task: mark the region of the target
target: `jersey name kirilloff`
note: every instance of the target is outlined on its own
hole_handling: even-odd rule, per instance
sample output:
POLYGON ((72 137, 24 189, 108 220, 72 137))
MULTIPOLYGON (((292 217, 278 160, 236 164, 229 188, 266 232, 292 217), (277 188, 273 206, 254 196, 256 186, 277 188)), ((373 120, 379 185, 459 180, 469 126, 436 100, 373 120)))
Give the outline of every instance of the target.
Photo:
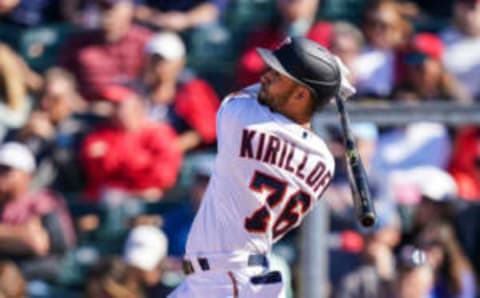
POLYGON ((264 132, 259 132, 253 129, 243 129, 239 155, 242 158, 253 159, 286 170, 305 182, 310 187, 313 192, 317 192, 321 187, 325 187, 332 178, 332 174, 321 160, 316 161, 312 161, 308 152, 300 149, 295 144, 282 139, 274 135, 268 134, 264 132), (301 161, 297 163, 292 162, 295 160, 294 156, 302 155, 301 161), (315 163, 313 167, 309 166, 311 162, 315 163))

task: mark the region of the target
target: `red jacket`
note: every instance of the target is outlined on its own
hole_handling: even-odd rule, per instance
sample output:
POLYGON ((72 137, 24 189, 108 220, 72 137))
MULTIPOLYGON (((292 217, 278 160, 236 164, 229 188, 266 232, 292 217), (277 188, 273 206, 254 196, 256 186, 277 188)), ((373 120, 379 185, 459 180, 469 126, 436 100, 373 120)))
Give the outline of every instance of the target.
POLYGON ((216 114, 220 104, 219 98, 211 86, 205 81, 198 79, 194 79, 182 84, 175 97, 174 106, 175 113, 193 129, 199 133, 202 139, 203 143, 208 144, 213 143, 216 139, 216 114))
POLYGON ((480 160, 480 130, 475 127, 468 127, 458 132, 449 168, 449 171, 455 179, 458 188, 459 196, 468 200, 480 200, 480 164, 478 164, 478 160, 480 160))
POLYGON ((182 153, 175 145, 177 136, 172 128, 166 124, 150 123, 140 130, 133 132, 129 132, 110 127, 103 127, 87 136, 81 151, 81 155, 87 178, 86 196, 88 200, 97 200, 102 188, 118 188, 128 191, 139 191, 151 188, 158 188, 164 191, 175 184, 180 169, 182 158, 182 153))

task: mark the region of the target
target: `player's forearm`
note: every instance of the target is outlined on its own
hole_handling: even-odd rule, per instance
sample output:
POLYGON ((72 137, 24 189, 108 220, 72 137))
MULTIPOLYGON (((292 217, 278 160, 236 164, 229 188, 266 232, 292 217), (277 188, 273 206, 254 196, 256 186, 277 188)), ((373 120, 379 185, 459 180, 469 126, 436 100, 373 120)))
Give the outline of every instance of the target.
POLYGON ((49 250, 49 241, 47 233, 42 228, 34 229, 25 225, 15 226, 0 224, 0 252, 1 252, 13 255, 27 255, 31 254, 39 256, 46 255, 49 250))
POLYGON ((190 10, 187 14, 191 28, 202 24, 211 23, 217 20, 219 16, 219 9, 214 4, 210 3, 203 3, 190 10))
POLYGON ((182 152, 186 152, 196 147, 201 144, 202 140, 200 134, 193 130, 190 130, 186 132, 181 134, 178 138, 178 145, 182 152))
POLYGON ((20 1, 21 0, 0 0, 0 14, 7 14, 11 12, 19 5, 20 1))

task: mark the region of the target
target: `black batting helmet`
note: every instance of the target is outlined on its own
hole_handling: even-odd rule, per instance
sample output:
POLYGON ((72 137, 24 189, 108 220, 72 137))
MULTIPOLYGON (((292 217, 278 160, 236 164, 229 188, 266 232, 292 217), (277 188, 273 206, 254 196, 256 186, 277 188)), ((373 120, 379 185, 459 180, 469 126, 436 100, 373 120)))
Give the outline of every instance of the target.
POLYGON ((334 56, 326 49, 314 41, 301 37, 289 38, 277 49, 272 51, 264 48, 257 48, 257 51, 260 55, 262 59, 268 66, 298 83, 305 86, 310 89, 321 107, 330 101, 339 91, 341 80, 341 73, 337 62, 334 56))

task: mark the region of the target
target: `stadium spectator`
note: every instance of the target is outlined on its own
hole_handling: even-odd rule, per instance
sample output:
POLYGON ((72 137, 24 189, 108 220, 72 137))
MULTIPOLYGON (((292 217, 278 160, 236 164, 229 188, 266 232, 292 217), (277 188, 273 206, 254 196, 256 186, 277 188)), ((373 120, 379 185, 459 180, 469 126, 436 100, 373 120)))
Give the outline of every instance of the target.
POLYGON ((219 98, 211 86, 205 81, 191 76, 184 70, 186 50, 181 38, 174 33, 168 32, 156 34, 147 45, 146 50, 148 61, 143 80, 140 87, 141 91, 148 100, 148 112, 151 119, 155 121, 168 123, 178 132, 180 148, 184 151, 189 151, 197 148, 201 145, 213 144, 216 139, 215 122, 217 110, 219 106, 219 98))
POLYGON ((358 30, 356 26, 347 22, 340 21, 333 23, 332 34, 330 44, 330 48, 331 52, 339 57, 345 65, 349 68, 350 72, 350 81, 355 84, 355 75, 353 72, 353 64, 363 48, 364 40, 362 32, 358 30))
POLYGON ((345 276, 340 285, 335 296, 339 298, 372 298, 395 297, 395 259, 393 250, 400 240, 400 218, 396 213, 386 212, 383 209, 383 213, 374 231, 367 231, 363 252, 364 264, 359 267, 345 276))
POLYGON ((23 276, 19 269, 12 261, 0 261, 0 297, 7 298, 22 298, 27 297, 27 286, 23 276))
POLYGON ((455 218, 456 214, 455 202, 457 193, 456 183, 448 173, 439 169, 435 172, 432 171, 421 174, 424 178, 422 182, 418 185, 420 188, 421 200, 417 208, 414 226, 418 227, 422 227, 431 222, 440 220, 453 222, 455 218), (424 180, 428 176, 428 181, 424 180))
POLYGON ((127 269, 134 279, 142 286, 146 298, 165 298, 174 289, 164 285, 161 281, 162 273, 162 262, 167 254, 168 239, 160 229, 154 226, 143 225, 133 228, 130 232, 127 238, 124 249, 124 259, 129 268, 127 269))
POLYGON ((171 256, 182 258, 184 254, 188 234, 195 215, 199 207, 204 194, 207 188, 211 173, 212 173, 214 160, 213 156, 205 154, 192 157, 193 167, 192 165, 193 178, 193 182, 189 189, 188 197, 185 201, 186 203, 164 214, 163 215, 163 224, 162 228, 169 239, 169 247, 168 254, 171 256))
MULTIPOLYGON (((410 101, 414 96, 419 100, 453 100, 464 103, 469 103, 473 101, 468 91, 463 84, 456 80, 451 74, 447 72, 441 60, 444 52, 444 46, 441 40, 435 35, 431 33, 419 33, 413 37, 409 43, 410 47, 406 53, 404 58, 405 66, 405 76, 402 82, 398 88, 400 92, 410 92, 410 101)), ((395 90, 393 96, 395 100, 396 93, 395 90)))
POLYGON ((430 293, 430 297, 438 298, 443 297, 460 297, 464 298, 471 297, 475 297, 476 290, 475 279, 471 264, 465 256, 459 244, 453 228, 450 223, 443 221, 433 221, 428 224, 420 233, 417 240, 419 247, 426 251, 428 261, 431 265, 435 273, 434 287, 430 293))
POLYGON ((35 163, 33 155, 24 145, 12 142, 3 144, 0 148, 0 203, 1 207, 0 218, 0 256, 17 260, 26 278, 53 279, 57 277, 63 255, 66 251, 74 245, 75 238, 70 217, 62 200, 47 190, 30 191, 30 181, 35 168, 35 163))
POLYGON ((455 137, 454 146, 449 165, 449 171, 455 179, 458 186, 458 193, 460 197, 469 200, 476 201, 480 200, 480 130, 476 127, 464 127, 466 128, 459 129, 455 137))
POLYGON ((403 215, 403 230, 402 243, 407 244, 413 243, 418 234, 429 222, 436 221, 445 221, 454 222, 457 217, 460 210, 459 206, 461 202, 457 198, 457 187, 454 179, 449 173, 442 169, 429 166, 418 166, 405 170, 395 170, 389 173, 386 180, 384 176, 384 181, 387 187, 387 192, 391 193, 392 198, 397 204, 403 215))
POLYGON ((226 8, 228 0, 184 0, 180 1, 172 0, 164 0, 160 1, 152 0, 137 0, 138 6, 135 12, 136 19, 142 23, 152 26, 158 29, 176 31, 180 32, 188 29, 192 29, 214 23, 218 20, 221 14, 226 8))
POLYGON ((87 200, 96 201, 102 193, 110 189, 115 189, 127 192, 131 196, 154 200, 162 198, 163 192, 174 185, 180 169, 182 154, 178 145, 177 136, 172 128, 168 124, 152 122, 147 116, 143 100, 130 89, 120 86, 110 86, 103 90, 102 97, 113 104, 113 112, 106 125, 97 128, 87 136, 81 149, 81 156, 86 175, 87 185, 85 194, 87 200))
POLYGON ((139 78, 146 61, 143 54, 145 46, 151 36, 151 32, 145 28, 132 24, 133 12, 133 1, 98 0, 102 10, 101 29, 78 33, 69 39, 60 55, 60 65, 73 73, 78 81, 82 95, 88 100, 99 99, 99 93, 104 87, 114 84, 126 84, 139 78))
POLYGON ((126 263, 118 257, 110 256, 100 260, 100 262, 94 266, 88 276, 85 294, 87 298, 144 298, 141 286, 138 283, 135 278, 129 274, 128 267, 126 263))
POLYGON ((85 103, 76 90, 76 83, 72 74, 60 68, 55 67, 48 70, 45 75, 45 84, 39 102, 39 107, 33 111, 25 125, 20 129, 9 134, 7 139, 21 142, 27 145, 34 154, 38 165, 34 182, 35 186, 51 186, 56 190, 63 192, 73 192, 80 191, 83 186, 83 180, 81 168, 79 164, 77 151, 83 138, 94 123, 99 121, 96 117, 85 114, 85 103))
POLYGON ((480 205, 473 203, 474 204, 469 204, 464 208, 462 208, 457 216, 456 224, 458 237, 464 251, 471 263, 475 270, 477 278, 480 274, 480 205))
POLYGON ((456 0, 454 4, 453 13, 453 21, 451 26, 441 32, 441 36, 446 46, 443 60, 447 70, 453 74, 456 78, 467 86, 473 98, 480 98, 480 1, 474 0, 456 0))
POLYGON ((32 72, 15 52, 5 44, 0 43, 0 141, 4 138, 9 129, 17 128, 23 125, 27 119, 32 105, 29 90, 29 80, 35 81, 39 78, 32 72))
POLYGON ((434 282, 434 272, 430 264, 426 260, 426 253, 422 250, 416 249, 412 246, 408 245, 401 248, 399 255, 397 259, 398 263, 396 267, 398 272, 397 277, 395 292, 396 293, 395 297, 402 298, 420 298, 431 297, 429 294, 433 288, 434 282))
POLYGON ((400 52, 407 41, 413 29, 411 24, 406 17, 414 14, 415 10, 410 7, 396 1, 386 0, 370 0, 365 8, 362 28, 365 35, 366 44, 360 55, 353 64, 353 72, 356 78, 356 86, 358 91, 358 95, 377 97, 383 98, 389 95, 393 89, 395 83, 402 74, 400 52))
POLYGON ((258 81, 264 69, 265 65, 256 51, 257 46, 270 49, 279 46, 286 36, 305 36, 320 43, 322 45, 328 47, 331 35, 331 24, 324 21, 315 22, 315 18, 319 5, 319 0, 299 0, 295 1, 283 0, 276 0, 276 5, 279 16, 273 19, 271 23, 257 30, 247 37, 244 49, 238 61, 236 76, 236 86, 243 87, 258 81))

